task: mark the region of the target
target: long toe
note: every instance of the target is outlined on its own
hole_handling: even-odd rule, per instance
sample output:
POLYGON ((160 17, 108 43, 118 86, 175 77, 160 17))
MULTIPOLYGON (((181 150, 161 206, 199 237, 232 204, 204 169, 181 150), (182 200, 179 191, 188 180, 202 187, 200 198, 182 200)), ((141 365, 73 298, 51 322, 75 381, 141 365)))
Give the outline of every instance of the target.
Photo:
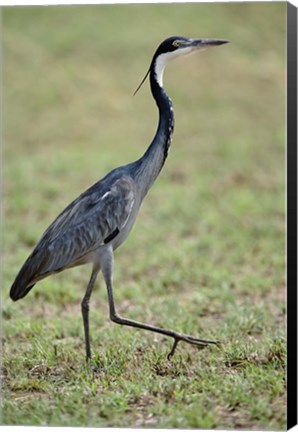
POLYGON ((219 345, 221 342, 217 340, 207 340, 199 338, 196 338, 192 336, 186 335, 186 337, 190 343, 199 344, 197 345, 201 344, 205 346, 210 344, 219 345))

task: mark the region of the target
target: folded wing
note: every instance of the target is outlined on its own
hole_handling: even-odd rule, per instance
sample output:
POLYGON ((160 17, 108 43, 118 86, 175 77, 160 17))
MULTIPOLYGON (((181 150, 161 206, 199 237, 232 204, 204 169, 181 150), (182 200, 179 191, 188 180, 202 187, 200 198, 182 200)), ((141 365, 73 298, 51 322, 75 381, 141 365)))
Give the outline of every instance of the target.
POLYGON ((128 176, 124 175, 111 182, 99 182, 86 191, 68 206, 54 221, 45 232, 21 269, 10 291, 10 296, 14 300, 24 297, 37 281, 51 274, 75 265, 91 252, 110 242, 123 230, 129 219, 135 200, 134 185, 133 180, 128 176))

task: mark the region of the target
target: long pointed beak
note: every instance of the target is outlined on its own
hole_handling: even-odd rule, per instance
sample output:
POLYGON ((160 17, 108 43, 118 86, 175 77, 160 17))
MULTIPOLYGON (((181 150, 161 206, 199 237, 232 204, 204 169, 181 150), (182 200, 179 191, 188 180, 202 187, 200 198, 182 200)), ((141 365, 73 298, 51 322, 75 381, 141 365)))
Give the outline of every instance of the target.
POLYGON ((195 49, 205 49, 211 47, 222 45, 230 42, 229 40, 219 39, 193 39, 191 45, 195 49))

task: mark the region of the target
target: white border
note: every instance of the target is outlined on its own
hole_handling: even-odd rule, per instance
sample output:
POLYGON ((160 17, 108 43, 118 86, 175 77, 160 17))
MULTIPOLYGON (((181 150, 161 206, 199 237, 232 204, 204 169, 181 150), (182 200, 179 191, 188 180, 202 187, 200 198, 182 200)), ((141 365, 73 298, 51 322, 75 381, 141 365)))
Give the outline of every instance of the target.
MULTIPOLYGON (((184 3, 183 0, 138 0, 131 1, 121 0, 87 0, 85 3, 81 0, 16 0, 1 0, 0 7, 19 6, 42 6, 65 5, 85 5, 108 4, 115 4, 138 3, 153 3, 184 3)), ((200 3, 204 2, 213 3, 223 2, 227 3, 234 2, 242 2, 239 0, 218 0, 214 1, 210 0, 187 0, 187 3, 200 3)), ((293 0, 289 2, 298 7, 298 0, 293 0)), ((272 0, 261 0, 257 0, 257 2, 272 2, 272 0)), ((255 2, 255 0, 247 0, 244 2, 255 2)), ((282 2, 283 0, 273 0, 275 2, 282 2)))

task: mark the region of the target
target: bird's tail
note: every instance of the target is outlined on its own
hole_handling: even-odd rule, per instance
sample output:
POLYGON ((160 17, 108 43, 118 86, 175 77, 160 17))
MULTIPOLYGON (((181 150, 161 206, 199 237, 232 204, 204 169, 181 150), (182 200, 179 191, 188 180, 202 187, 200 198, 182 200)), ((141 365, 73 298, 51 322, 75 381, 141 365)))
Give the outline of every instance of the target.
POLYGON ((34 265, 34 261, 30 255, 20 270, 10 290, 10 296, 13 301, 16 301, 26 296, 31 289, 35 286, 34 277, 36 273, 36 269, 34 265))

